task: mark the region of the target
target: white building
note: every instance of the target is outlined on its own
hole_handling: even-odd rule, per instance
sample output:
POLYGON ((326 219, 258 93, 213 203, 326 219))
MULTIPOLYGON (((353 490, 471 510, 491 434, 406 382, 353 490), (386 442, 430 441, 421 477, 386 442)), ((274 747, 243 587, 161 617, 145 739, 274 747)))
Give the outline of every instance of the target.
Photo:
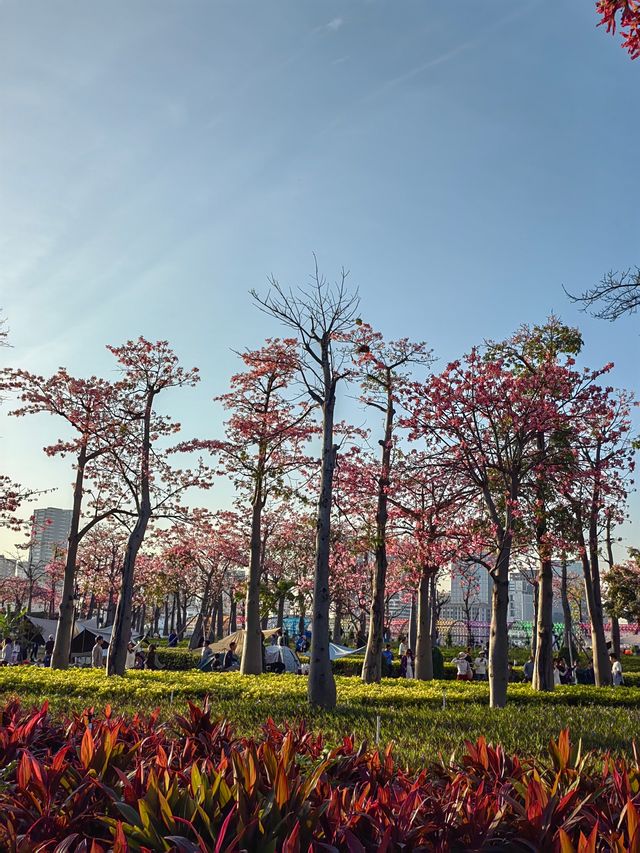
POLYGON ((56 550, 66 551, 71 522, 72 510, 48 507, 43 509, 37 509, 34 513, 31 545, 29 555, 29 564, 33 567, 44 568, 54 557, 56 550))

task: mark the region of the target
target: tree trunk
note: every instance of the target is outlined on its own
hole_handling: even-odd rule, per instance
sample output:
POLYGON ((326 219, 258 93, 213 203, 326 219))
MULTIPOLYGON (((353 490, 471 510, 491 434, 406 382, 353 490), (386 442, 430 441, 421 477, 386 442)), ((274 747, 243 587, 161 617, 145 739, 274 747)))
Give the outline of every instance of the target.
POLYGON ((233 634, 238 630, 237 625, 237 602, 234 595, 231 594, 230 606, 229 629, 229 634, 233 634))
POLYGON ((263 639, 260 615, 260 594, 262 538, 262 527, 261 523, 263 504, 262 487, 261 482, 256 481, 252 513, 252 519, 250 545, 250 557, 245 606, 245 636, 240 670, 243 675, 262 674, 262 651, 263 639))
POLYGON ((432 627, 430 599, 431 574, 425 567, 422 572, 418 588, 417 611, 417 638, 415 650, 415 678, 422 680, 433 680, 432 635, 432 627))
POLYGON ((223 599, 221 593, 217 601, 216 610, 216 640, 221 640, 224 636, 224 618, 223 599))
POLYGON ((417 604, 415 591, 412 591, 411 597, 409 625, 408 642, 408 647, 413 651, 415 651, 417 643, 417 604))
POLYGON ((175 592, 172 596, 172 601, 170 621, 170 631, 175 631, 175 625, 176 607, 175 592))
POLYGON ((387 570, 388 566, 386 546, 386 528, 388 516, 387 495, 390 479, 391 454, 394 410, 391 389, 390 369, 386 368, 387 392, 384 438, 382 444, 382 456, 378 486, 376 520, 376 562, 373 580, 372 597, 369 618, 369 634, 361 676, 364 683, 380 682, 382 663, 382 652, 384 640, 384 611, 387 570))
MULTIPOLYGON (((567 649, 572 649, 572 615, 568 595, 567 560, 563 558, 561 564, 561 599, 564 621, 564 644, 567 649)), ((571 655, 574 653, 571 650, 571 655)))
POLYGON ((142 508, 135 526, 128 540, 122 567, 121 586, 116 607, 115 617, 110 644, 108 650, 106 670, 108 675, 124 675, 128 642, 131 638, 131 612, 134 584, 135 563, 138 552, 142 544, 148 523, 151 515, 150 507, 148 504, 142 508))
POLYGON ((582 559, 587 605, 591 628, 592 650, 592 657, 596 686, 609 686, 611 682, 611 669, 606 642, 601 602, 598 602, 599 587, 597 593, 594 585, 591 562, 587 554, 583 551, 582 559))
POLYGON ((83 488, 84 471, 86 462, 86 446, 82 445, 78 456, 74 492, 71 522, 65 566, 62 595, 59 606, 59 619, 57 625, 54 648, 51 660, 51 669, 67 669, 70 659, 70 649, 74 620, 76 566, 78 547, 80 539, 79 534, 83 488))
POLYGON ((552 691, 554 687, 553 642, 553 573, 551 559, 546 557, 540 560, 537 589, 538 595, 537 621, 535 627, 537 638, 532 685, 533 689, 539 691, 552 691))
POLYGON ((277 619, 277 627, 282 630, 284 622, 284 617, 285 595, 283 594, 278 598, 277 619))
POLYGON ((533 614, 530 645, 532 657, 535 659, 537 651, 538 639, 537 627, 538 625, 539 603, 540 599, 539 594, 539 584, 537 578, 536 581, 533 585, 533 614))
POLYGON ((503 538, 493 576, 492 605, 489 647, 489 670, 490 704, 491 708, 500 708, 506 706, 508 678, 508 619, 509 585, 508 581, 511 546, 511 533, 506 533, 503 538))
POLYGON ((334 642, 340 644, 342 635, 342 611, 339 601, 335 606, 334 614, 333 629, 333 638, 334 642))
POLYGON ((325 367, 325 386, 326 392, 323 410, 323 425, 320 491, 317 516, 316 559, 313 593, 312 630, 308 684, 308 699, 310 704, 330 710, 334 708, 337 700, 336 686, 329 655, 329 609, 330 605, 329 576, 330 541, 333 477, 337 451, 337 447, 333 445, 333 429, 335 400, 333 386, 327 377, 329 366, 327 361, 325 367))
POLYGON ((437 572, 433 572, 430 578, 429 598, 430 628, 431 642, 432 648, 436 645, 438 637, 438 617, 437 594, 437 583, 436 578, 437 572))
POLYGON ((621 648, 620 627, 618 617, 611 615, 611 631, 612 651, 620 659, 621 652, 621 648))

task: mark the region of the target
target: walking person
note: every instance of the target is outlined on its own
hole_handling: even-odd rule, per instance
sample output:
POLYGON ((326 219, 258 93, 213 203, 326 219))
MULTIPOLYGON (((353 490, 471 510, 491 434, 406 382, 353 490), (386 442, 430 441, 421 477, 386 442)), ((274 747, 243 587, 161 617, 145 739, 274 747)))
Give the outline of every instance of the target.
POLYGON ((92 649, 92 668, 102 668, 104 664, 103 659, 103 638, 100 636, 98 636, 94 645, 92 649))

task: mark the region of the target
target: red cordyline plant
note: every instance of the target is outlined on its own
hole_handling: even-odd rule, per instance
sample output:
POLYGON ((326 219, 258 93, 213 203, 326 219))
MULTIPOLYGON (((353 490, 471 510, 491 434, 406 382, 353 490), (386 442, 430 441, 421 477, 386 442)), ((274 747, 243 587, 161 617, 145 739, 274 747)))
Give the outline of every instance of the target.
POLYGON ((108 706, 100 716, 89 710, 64 723, 50 719, 46 705, 30 713, 12 701, 0 713, 0 849, 28 853, 124 853, 128 851, 175 851, 181 853, 212 851, 312 851, 489 850, 628 851, 640 849, 640 772, 637 764, 605 756, 600 761, 571 744, 566 729, 549 747, 549 758, 542 763, 511 756, 481 740, 468 744, 461 760, 441 761, 417 773, 396 765, 390 745, 382 751, 356 745, 351 736, 332 749, 303 726, 279 728, 268 719, 259 738, 239 739, 225 721, 213 721, 209 707, 189 706, 188 714, 161 725, 156 715, 128 720, 114 715, 108 706))

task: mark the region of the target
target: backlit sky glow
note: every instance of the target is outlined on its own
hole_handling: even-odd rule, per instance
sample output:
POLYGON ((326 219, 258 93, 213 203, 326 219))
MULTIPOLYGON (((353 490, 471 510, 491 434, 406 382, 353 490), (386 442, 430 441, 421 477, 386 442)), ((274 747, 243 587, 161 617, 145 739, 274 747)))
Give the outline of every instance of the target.
MULTIPOLYGON (((362 297, 361 315, 386 335, 427 341, 443 365, 486 338, 504 338, 522 323, 542 322, 551 311, 583 329, 585 364, 617 363, 612 382, 638 392, 638 316, 608 324, 580 314, 561 290, 580 292, 609 271, 640 263, 640 216, 634 148, 640 136, 640 67, 597 24, 592 0, 496 0, 437 3, 432 0, 271 0, 205 0, 86 3, 5 0, 0 5, 0 303, 9 322, 13 349, 2 356, 12 365, 47 374, 64 364, 72 373, 109 375, 114 362, 103 346, 139 336, 170 341, 186 366, 199 365, 204 380, 195 391, 176 392, 167 404, 189 435, 220 435, 222 414, 210 398, 225 391, 238 363, 233 352, 284 332, 250 304, 249 288, 265 288, 270 273, 287 285, 306 280, 316 251, 323 271, 333 279, 344 264, 362 297)), ((58 487, 43 504, 70 506, 69 462, 45 458, 40 449, 59 435, 62 426, 48 417, 7 419, 5 403, 0 419, 2 470, 31 487, 58 487)), ((625 544, 640 544, 633 527, 625 527, 625 544)), ((2 533, 0 550, 10 551, 11 538, 2 533)), ((640 504, 634 496, 631 513, 639 519, 640 504)), ((219 489, 215 500, 224 503, 229 494, 219 489)))

